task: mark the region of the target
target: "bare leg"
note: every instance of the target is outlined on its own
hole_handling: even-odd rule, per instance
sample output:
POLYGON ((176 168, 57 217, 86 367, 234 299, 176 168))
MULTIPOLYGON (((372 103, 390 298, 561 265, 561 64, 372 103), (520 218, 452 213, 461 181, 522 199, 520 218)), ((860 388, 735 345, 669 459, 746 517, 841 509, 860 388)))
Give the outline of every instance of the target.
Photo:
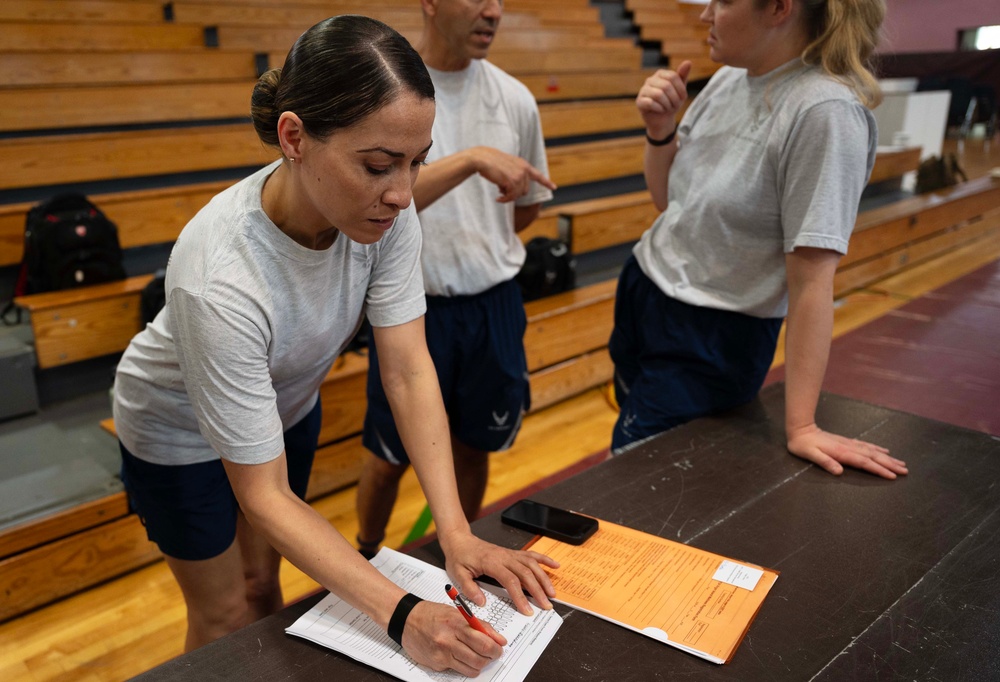
POLYGON ((397 497, 400 480, 408 467, 392 464, 368 453, 358 485, 356 506, 359 523, 358 539, 364 549, 376 549, 384 538, 385 531, 397 497))
POLYGON ((240 547, 248 613, 248 622, 252 622, 277 612, 284 606, 279 573, 281 557, 262 536, 255 531, 246 519, 241 511, 238 516, 237 529, 237 543, 240 547))
POLYGON ((241 553, 237 540, 221 555, 205 560, 191 561, 165 557, 168 565, 180 585, 187 608, 188 629, 185 644, 185 651, 191 651, 240 628, 249 622, 241 553))
POLYGON ((454 463, 459 495, 462 508, 467 520, 471 522, 477 518, 481 508, 487 486, 489 471, 489 452, 474 449, 464 444, 452 436, 451 442, 454 458, 454 463))

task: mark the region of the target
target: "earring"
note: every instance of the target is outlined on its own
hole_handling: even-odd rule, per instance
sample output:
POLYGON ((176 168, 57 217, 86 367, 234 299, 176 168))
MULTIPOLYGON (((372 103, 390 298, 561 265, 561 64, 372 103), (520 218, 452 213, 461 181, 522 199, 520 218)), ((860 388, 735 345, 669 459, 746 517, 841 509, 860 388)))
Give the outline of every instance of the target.
POLYGON ((297 160, 293 157, 288 157, 288 159, 291 163, 295 163, 296 161, 297 160))

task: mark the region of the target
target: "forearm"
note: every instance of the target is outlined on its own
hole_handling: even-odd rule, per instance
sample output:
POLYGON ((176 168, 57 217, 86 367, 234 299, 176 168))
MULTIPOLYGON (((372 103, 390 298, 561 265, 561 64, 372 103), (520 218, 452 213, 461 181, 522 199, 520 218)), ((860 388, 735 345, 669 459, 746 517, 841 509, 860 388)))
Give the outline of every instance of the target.
POLYGON ((368 615, 385 630, 396 605, 405 592, 386 578, 367 562, 327 520, 291 492, 286 485, 260 484, 261 477, 276 480, 274 476, 259 477, 257 483, 250 483, 245 474, 260 475, 259 468, 273 466, 274 462, 261 465, 241 466, 247 484, 240 484, 240 473, 233 473, 233 465, 226 464, 242 509, 253 527, 285 558, 324 587, 368 615))
POLYGON ((534 204, 525 206, 515 206, 514 213, 514 226, 515 232, 520 232, 529 226, 538 216, 540 212, 540 204, 534 204))
POLYGON ((426 351, 421 358, 408 364, 405 372, 387 373, 383 364, 383 383, 399 433, 429 505, 439 534, 444 545, 448 535, 454 532, 468 533, 469 526, 462 511, 458 495, 450 442, 450 430, 433 363, 426 351))
POLYGON ((421 169, 413 189, 413 200, 418 211, 425 209, 478 171, 475 159, 475 148, 470 148, 430 163, 421 169))
POLYGON ((790 296, 788 316, 786 322, 786 406, 785 411, 786 433, 790 434, 797 430, 815 424, 815 412, 829 356, 833 324, 832 281, 830 286, 816 286, 806 287, 795 296, 790 296))
MULTIPOLYGON (((655 206, 661 211, 666 210, 668 203, 668 182, 671 167, 678 148, 676 138, 671 144, 660 146, 655 146, 648 143, 645 145, 644 162, 644 176, 655 206)), ((666 137, 669 132, 653 139, 662 139, 666 137)))

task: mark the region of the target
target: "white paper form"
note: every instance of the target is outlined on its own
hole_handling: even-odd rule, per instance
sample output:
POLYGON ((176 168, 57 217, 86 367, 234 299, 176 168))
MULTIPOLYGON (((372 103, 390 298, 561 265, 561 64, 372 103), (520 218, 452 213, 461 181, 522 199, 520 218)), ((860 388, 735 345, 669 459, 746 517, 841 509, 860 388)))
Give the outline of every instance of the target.
MULTIPOLYGON (((315 642, 406 681, 457 681, 471 679, 453 671, 439 673, 418 665, 367 616, 333 594, 329 594, 288 628, 286 632, 315 642)), ((486 666, 475 680, 489 682, 522 682, 560 626, 563 619, 553 610, 546 611, 534 606, 534 614, 529 617, 518 613, 504 590, 479 583, 486 596, 486 604, 483 608, 467 600, 476 617, 487 622, 509 641, 500 658, 486 666)), ((451 581, 444 570, 388 548, 382 548, 371 563, 392 582, 425 600, 452 605, 444 586, 451 581)))

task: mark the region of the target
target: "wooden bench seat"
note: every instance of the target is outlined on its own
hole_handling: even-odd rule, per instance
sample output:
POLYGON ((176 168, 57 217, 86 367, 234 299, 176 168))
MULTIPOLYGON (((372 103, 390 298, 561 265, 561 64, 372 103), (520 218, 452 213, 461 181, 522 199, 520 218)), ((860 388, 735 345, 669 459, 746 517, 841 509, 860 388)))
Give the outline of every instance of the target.
MULTIPOLYGON (((265 165, 277 157, 277 152, 261 145, 250 123, 185 128, 0 139, 0 154, 8 161, 0 167, 0 186, 5 189, 222 169, 239 169, 265 165)), ((548 150, 550 175, 559 186, 641 173, 644 142, 643 136, 626 137, 554 147, 548 150)))
POLYGON ((35 137, 0 140, 0 154, 8 161, 0 167, 0 186, 5 189, 157 175, 266 165, 277 157, 277 152, 263 146, 249 123, 218 126, 35 137))
POLYGON ((704 58, 708 57, 708 48, 705 37, 678 37, 667 35, 655 29, 644 28, 641 32, 643 40, 661 42, 660 53, 673 58, 680 58, 677 56, 704 58))
POLYGON ((567 236, 573 253, 578 254, 594 251, 612 246, 634 242, 651 226, 660 213, 654 205, 648 191, 643 191, 578 202, 557 207, 560 222, 559 233, 567 236))
POLYGON ((25 87, 0 89, 0 131, 13 132, 83 128, 95 126, 106 126, 169 123, 226 119, 249 118, 250 97, 256 78, 248 80, 178 84, 139 84, 100 86, 25 87), (32 116, 25 116, 23 111, 32 111, 32 116))
POLYGON ((678 45, 683 43, 696 45, 699 49, 703 49, 707 38, 707 32, 690 26, 686 24, 660 24, 654 25, 640 26, 640 35, 643 40, 664 42, 670 44, 664 47, 663 52, 670 53, 671 49, 677 49, 678 45))
MULTIPOLYGON (((252 84, 258 77, 258 67, 281 66, 285 53, 256 53, 249 51, 210 50, 196 53, 176 50, 165 52, 104 52, 32 53, 0 52, 0 67, 6 74, 0 89, 23 86, 44 87, 75 86, 88 87, 145 84, 173 84, 180 85, 234 81, 252 84)), ((638 53, 621 53, 616 49, 614 64, 601 54, 588 56, 583 62, 574 63, 572 56, 559 54, 546 60, 538 60, 527 53, 507 59, 508 63, 499 65, 523 82, 539 101, 622 96, 634 96, 652 71, 641 69, 638 53)))
MULTIPOLYGON (((163 23, 167 14, 175 23, 203 25, 233 23, 295 24, 307 27, 329 16, 347 13, 363 13, 389 23, 421 21, 420 8, 410 0, 296 0, 281 6, 269 0, 193 2, 162 2, 158 0, 132 0, 125 2, 118 0, 4 0, 0 9, 0 22, 69 22, 95 24, 110 23, 163 23)), ((543 24, 562 26, 599 24, 597 11, 585 2, 537 2, 521 0, 507 6, 503 21, 504 25, 521 28, 543 24)))
MULTIPOLYGON (((211 51, 199 54, 175 51, 163 53, 0 53, 0 67, 8 70, 5 82, 0 85, 0 94, 11 87, 71 87, 86 88, 164 84, 196 86, 203 83, 211 87, 224 82, 242 82, 251 88, 258 75, 257 55, 242 51, 211 51)), ((531 65, 527 71, 512 72, 532 93, 538 101, 627 96, 634 97, 645 80, 653 71, 640 69, 637 62, 622 68, 613 68, 603 64, 592 72, 560 71, 541 73, 531 65)), ((261 54, 262 66, 281 66, 281 61, 270 62, 267 54, 261 54)), ((15 126, 9 129, 34 129, 42 126, 29 123, 15 126)), ((174 120, 176 113, 162 116, 151 120, 174 120)), ((142 90, 126 91, 129 96, 140 97, 142 90)), ((126 107, 135 105, 121 103, 110 106, 126 107)), ((283 55, 271 55, 276 59, 283 59, 283 55)))
MULTIPOLYGON (((189 84, 44 87, 24 87, 0 89, 0 132, 15 132, 148 123, 171 123, 185 121, 229 120, 248 117, 250 96, 255 80, 189 84), (32 116, 23 116, 23 111, 32 111, 32 116)), ((633 97, 623 98, 549 103, 543 102, 539 105, 544 135, 547 139, 642 128, 642 121, 635 107, 633 97)))
POLYGON ((574 73, 543 74, 531 73, 516 74, 518 79, 527 87, 539 102, 550 101, 570 100, 582 98, 635 97, 645 81, 654 71, 637 68, 574 73))
POLYGON ((163 3, 155 0, 144 1, 136 0, 128 2, 113 0, 5 0, 0 5, 0 21, 7 22, 19 21, 26 22, 40 22, 45 21, 56 22, 93 23, 155 23, 163 21, 163 3))
POLYGON ((632 136, 621 138, 565 145, 547 149, 547 153, 550 178, 559 186, 564 186, 639 174, 643 173, 643 159, 645 144, 644 136, 632 136))
MULTIPOLYGON (((606 38, 600 25, 566 28, 525 28, 499 32, 490 50, 490 61, 496 61, 496 54, 519 50, 535 53, 558 50, 601 50, 630 49, 635 47, 633 41, 627 38, 606 38)), ((287 50, 308 25, 223 25, 218 28, 219 45, 222 49, 268 51, 275 52, 287 50)), ((421 24, 392 26, 413 44, 419 39, 422 31, 421 24)))
POLYGON ((644 129, 644 125, 635 105, 634 97, 624 98, 563 102, 541 103, 539 106, 543 135, 547 140, 565 137, 586 135, 610 132, 644 129))
POLYGON ((704 9, 704 4, 687 3, 676 0, 625 0, 625 5, 630 11, 634 11, 642 9, 681 13, 687 11, 701 13, 704 9), (691 7, 692 9, 686 11, 684 7, 691 7))
POLYGON ((110 283, 69 290, 36 294, 15 298, 15 303, 30 312, 37 364, 41 370, 122 351, 141 329, 139 301, 142 289, 152 279, 152 275, 142 275, 110 283))
MULTIPOLYGON (((523 74, 555 74, 608 71, 621 71, 641 68, 641 50, 633 45, 616 46, 610 48, 594 50, 534 52, 523 50, 491 50, 490 61, 500 68, 520 79, 523 74)), ((283 51, 269 53, 270 64, 281 65, 287 53, 283 51)), ((266 42, 266 35, 269 29, 265 29, 260 32, 261 40, 266 42)), ((252 43, 252 38, 248 36, 247 41, 252 43)))
POLYGON ((682 12, 669 9, 640 7, 631 8, 633 22, 641 28, 646 27, 662 27, 669 26, 673 27, 688 26, 692 26, 688 21, 686 15, 682 12))
POLYGON ((255 81, 258 76, 258 64, 254 54, 247 52, 232 52, 212 50, 190 51, 175 50, 156 52, 104 52, 32 53, 0 52, 0 68, 5 74, 1 88, 12 86, 54 86, 73 85, 94 86, 124 84, 174 83, 183 85, 200 82, 255 81))
POLYGON ((927 259, 1000 230, 1000 180, 987 177, 981 177, 935 193, 916 196, 860 214, 851 240, 848 254, 842 259, 835 277, 835 295, 841 296, 855 289, 869 285, 927 259))
POLYGON ((92 24, 82 31, 78 23, 46 22, 0 22, 0 52, 37 52, 46 53, 94 51, 112 52, 178 50, 188 50, 201 51, 207 49, 204 27, 195 25, 155 24, 92 24))
POLYGON ((921 155, 921 147, 907 147, 903 148, 889 148, 878 151, 873 169, 868 184, 874 184, 900 177, 909 172, 916 171, 919 166, 921 155))
MULTIPOLYGON (((418 3, 405 4, 376 2, 324 3, 317 7, 299 5, 284 7, 275 4, 245 3, 234 4, 213 2, 189 2, 185 0, 175 0, 172 4, 174 21, 178 23, 192 23, 202 25, 299 25, 304 29, 329 16, 346 13, 363 13, 393 26, 422 23, 422 15, 418 3)), ((600 25, 598 9, 588 6, 565 7, 548 4, 533 4, 522 7, 506 7, 502 22, 504 28, 524 28, 552 26, 600 25)))
MULTIPOLYGON (((169 242, 174 240, 182 227, 211 197, 234 181, 220 181, 149 190, 91 195, 91 199, 119 226, 119 241, 124 248, 169 242)), ((565 185, 642 172, 642 138, 628 138, 560 146, 549 150, 550 173, 557 185, 565 185)), ((21 203, 0 206, 0 267, 20 263, 23 250, 24 218, 32 203, 21 203)), ((556 226, 557 214, 547 209, 543 213, 544 233, 552 232, 556 226)), ((135 164, 139 170, 152 168, 152 162, 135 164)), ((261 146, 254 140, 251 144, 251 151, 256 152, 261 146)), ((233 155, 236 151, 229 149, 228 154, 233 155)))

